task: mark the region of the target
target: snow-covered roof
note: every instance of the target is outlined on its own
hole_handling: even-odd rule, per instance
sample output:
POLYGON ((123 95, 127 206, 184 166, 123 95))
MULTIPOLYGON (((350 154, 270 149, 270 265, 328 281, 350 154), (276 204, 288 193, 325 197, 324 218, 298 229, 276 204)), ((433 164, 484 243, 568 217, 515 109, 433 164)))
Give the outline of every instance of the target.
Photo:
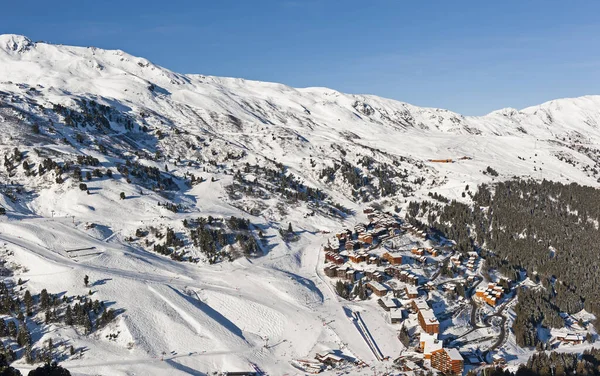
POLYGON ((451 360, 458 360, 463 361, 463 358, 457 349, 453 348, 446 348, 445 350, 447 354, 451 360))
POLYGON ((405 288, 407 293, 412 295, 413 294, 418 294, 418 290, 416 286, 408 285, 406 285, 405 288))
POLYGON ((394 308, 390 309, 390 317, 393 319, 402 319, 403 317, 403 310, 400 308, 394 308))
POLYGON ((380 291, 387 291, 387 287, 376 281, 371 281, 368 283, 371 288, 380 291))
POLYGON ((583 336, 579 334, 569 334, 564 337, 564 339, 567 341, 583 341, 583 336))
POLYGON ((433 324, 438 323, 438 320, 435 315, 433 311, 433 310, 429 309, 426 309, 420 310, 421 315, 422 315, 425 322, 429 324, 433 324))
POLYGON ((400 306, 400 302, 393 298, 385 298, 381 300, 383 304, 386 308, 395 308, 400 306))
POLYGON ((430 308, 426 301, 422 299, 415 299, 414 302, 416 306, 419 311, 423 310, 427 310, 430 309, 430 308))
POLYGON ((443 341, 438 340, 438 335, 436 334, 420 333, 420 342, 423 348, 423 352, 426 354, 430 354, 435 351, 443 349, 443 341))

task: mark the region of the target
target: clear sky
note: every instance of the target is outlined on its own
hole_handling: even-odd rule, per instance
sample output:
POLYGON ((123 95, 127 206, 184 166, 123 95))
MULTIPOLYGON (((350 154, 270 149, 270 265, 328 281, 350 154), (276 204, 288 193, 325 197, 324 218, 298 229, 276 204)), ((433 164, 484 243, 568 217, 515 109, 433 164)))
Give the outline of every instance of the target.
POLYGON ((123 50, 178 72, 237 77, 284 83, 295 87, 324 86, 350 93, 374 94, 424 106, 447 108, 467 115, 479 115, 504 107, 521 108, 557 98, 600 93, 600 1, 508 0, 477 1, 325 0, 216 0, 208 1, 66 0, 54 1, 22 0, 2 4, 0 14, 0 33, 24 34, 34 40, 123 50))

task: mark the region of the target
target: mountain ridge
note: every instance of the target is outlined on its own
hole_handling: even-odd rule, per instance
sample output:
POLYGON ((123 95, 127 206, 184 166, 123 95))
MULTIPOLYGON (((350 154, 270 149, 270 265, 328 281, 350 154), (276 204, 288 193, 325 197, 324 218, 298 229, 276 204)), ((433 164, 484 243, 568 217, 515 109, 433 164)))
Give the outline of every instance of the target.
MULTIPOLYGON (((450 118, 474 120, 486 120, 499 121, 497 115, 513 117, 522 114, 529 114, 536 111, 543 111, 552 106, 560 108, 561 105, 589 100, 600 103, 599 96, 595 95, 588 95, 579 97, 556 99, 518 110, 510 108, 502 108, 481 116, 468 116, 457 113, 450 110, 431 107, 421 107, 397 100, 369 94, 345 94, 330 88, 318 87, 295 88, 280 83, 250 80, 241 78, 209 76, 198 74, 184 74, 176 73, 168 69, 154 64, 146 59, 131 55, 121 50, 105 50, 93 47, 79 47, 51 44, 43 42, 35 43, 25 36, 10 34, 0 35, 0 45, 5 54, 18 60, 22 63, 28 61, 24 55, 32 52, 40 46, 46 46, 50 49, 46 51, 36 51, 41 55, 55 53, 46 60, 58 60, 57 56, 68 54, 60 60, 79 58, 87 61, 91 67, 101 71, 110 68, 118 70, 122 74, 130 75, 151 84, 153 79, 155 84, 171 85, 200 84, 204 82, 211 82, 222 88, 229 85, 233 87, 246 86, 266 87, 282 92, 293 92, 311 94, 317 93, 322 96, 342 96, 360 101, 370 100, 384 103, 397 108, 406 109, 410 112, 424 112, 428 114, 443 114, 450 118), (148 67, 151 74, 148 78, 142 76, 148 73, 148 67)), ((92 76, 93 70, 85 70, 82 69, 68 72, 84 78, 98 78, 92 76)), ((34 78, 30 78, 30 85, 34 78)), ((30 64, 36 62, 29 60, 30 64)), ((115 74, 114 71, 107 74, 115 74)))

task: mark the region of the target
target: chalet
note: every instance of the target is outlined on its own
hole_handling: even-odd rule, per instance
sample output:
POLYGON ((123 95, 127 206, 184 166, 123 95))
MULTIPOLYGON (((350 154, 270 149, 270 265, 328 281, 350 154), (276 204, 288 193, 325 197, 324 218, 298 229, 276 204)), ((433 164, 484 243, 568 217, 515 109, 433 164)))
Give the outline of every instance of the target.
POLYGON ((568 334, 562 334, 557 336, 556 339, 562 343, 579 344, 583 343, 584 339, 585 339, 583 335, 575 333, 570 333, 568 334))
POLYGON ((373 255, 367 258, 367 264, 379 264, 379 258, 377 256, 373 255))
POLYGON ((349 253, 349 260, 354 263, 358 263, 366 261, 367 257, 367 254, 361 251, 362 252, 353 252, 349 253))
POLYGON ((436 289, 436 285, 433 282, 429 281, 424 284, 424 288, 429 291, 434 291, 436 289))
POLYGON ((366 276, 370 279, 381 283, 385 279, 384 274, 377 270, 371 270, 366 272, 366 276))
POLYGON ((331 278, 336 277, 337 275, 337 266, 333 265, 329 265, 325 267, 324 270, 325 275, 331 278))
POLYGON ((339 265, 343 264, 344 262, 343 258, 339 255, 335 253, 331 252, 328 252, 325 256, 326 261, 328 261, 333 263, 339 265))
POLYGON ((416 286, 418 285, 419 277, 415 275, 408 271, 404 270, 400 272, 400 276, 399 277, 400 281, 416 286))
POLYGON ((358 240, 363 243, 368 244, 372 244, 373 242, 373 237, 372 235, 367 233, 361 232, 358 236, 358 240))
POLYGON ((388 290, 387 287, 376 281, 369 281, 366 285, 366 287, 370 289, 374 294, 380 297, 386 295, 388 290))
POLYGON ((421 248, 412 248, 411 251, 411 253, 417 255, 417 256, 421 256, 424 255, 424 250, 421 248))
POLYGON ((420 263, 423 264, 423 265, 427 263, 427 257, 425 256, 418 256, 417 258, 416 256, 416 260, 420 263))
POLYGON ((389 312, 390 321, 392 324, 401 323, 402 323, 404 315, 403 310, 400 308, 391 308, 389 312))
POLYGON ((443 346, 443 341, 439 340, 437 334, 420 333, 420 349, 423 353, 424 359, 431 359, 431 356, 434 351, 442 350, 443 346))
POLYGON ((463 373, 464 364, 464 360, 456 348, 443 348, 433 351, 431 354, 431 363, 432 367, 444 373, 451 374, 457 374, 459 375, 463 373))
POLYGON ((348 270, 349 269, 348 266, 341 266, 337 268, 337 275, 335 275, 339 278, 344 278, 346 277, 346 273, 348 270))
POLYGON ((378 299, 378 303, 384 310, 389 312, 390 310, 398 308, 402 305, 400 303, 397 299, 393 298, 381 298, 383 299, 378 299))
POLYGON ((317 353, 315 357, 315 359, 325 364, 332 365, 336 365, 341 364, 345 360, 343 357, 336 355, 332 352, 330 352, 326 351, 326 352, 317 353))
POLYGON ((350 269, 346 271, 345 279, 353 283, 355 282, 356 278, 356 272, 357 271, 350 269))
POLYGON ((382 256, 382 258, 386 260, 392 265, 398 265, 402 264, 402 256, 400 255, 393 255, 388 252, 385 252, 382 256))
POLYGON ((365 208, 363 211, 364 214, 372 214, 374 213, 374 209, 372 208, 365 208))
POLYGON ((355 248, 356 242, 351 240, 350 240, 346 242, 344 248, 347 250, 354 250, 355 248))
POLYGON ((408 286, 405 287, 405 293, 407 298, 409 299, 413 299, 417 298, 419 294, 418 291, 417 287, 408 285, 408 286))

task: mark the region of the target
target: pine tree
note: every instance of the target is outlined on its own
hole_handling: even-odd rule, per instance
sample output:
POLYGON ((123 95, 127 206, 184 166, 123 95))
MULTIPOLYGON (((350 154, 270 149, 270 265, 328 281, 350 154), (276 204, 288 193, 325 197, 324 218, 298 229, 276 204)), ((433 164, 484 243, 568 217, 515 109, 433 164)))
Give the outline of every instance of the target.
POLYGON ((358 296, 360 300, 366 300, 367 298, 366 289, 362 282, 362 280, 359 280, 358 287, 358 296))
POLYGON ((27 344, 25 351, 25 359, 28 364, 32 364, 35 362, 35 358, 34 354, 32 350, 31 344, 27 344))
POLYGON ((84 320, 84 325, 86 332, 86 334, 90 334, 93 330, 93 325, 90 317, 89 314, 85 313, 84 320))
POLYGON ((289 234, 293 234, 293 230, 291 222, 288 224, 288 230, 287 230, 289 234))
POLYGON ((67 305, 66 311, 65 314, 64 321, 66 325, 73 325, 73 315, 72 310, 70 305, 67 305))
POLYGON ((86 287, 88 286, 89 282, 89 277, 90 276, 86 275, 84 277, 84 283, 86 287))
POLYGON ((31 294, 29 290, 27 290, 24 295, 24 303, 26 308, 27 316, 31 316, 32 315, 32 311, 33 299, 31 294))
POLYGON ((8 332, 9 336, 15 338, 17 337, 18 333, 18 331, 16 323, 13 321, 9 321, 8 326, 7 324, 8 332))
POLYGON ((48 293, 46 289, 43 289, 40 294, 40 308, 44 310, 48 308, 50 303, 50 299, 48 293))
POLYGON ((26 325, 21 325, 17 337, 17 342, 19 346, 25 346, 29 344, 31 344, 31 337, 26 325))

